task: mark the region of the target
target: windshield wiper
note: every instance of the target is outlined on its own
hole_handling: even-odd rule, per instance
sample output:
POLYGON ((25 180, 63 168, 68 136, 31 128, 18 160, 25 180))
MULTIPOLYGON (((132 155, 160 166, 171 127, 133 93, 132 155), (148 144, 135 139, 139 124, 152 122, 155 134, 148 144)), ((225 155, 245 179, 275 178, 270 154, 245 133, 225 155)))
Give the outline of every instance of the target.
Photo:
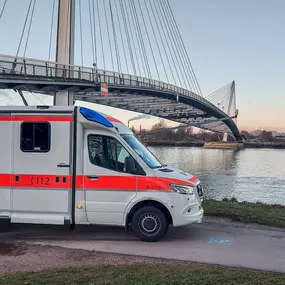
POLYGON ((162 165, 153 167, 153 169, 157 169, 167 167, 167 165, 166 164, 162 165))

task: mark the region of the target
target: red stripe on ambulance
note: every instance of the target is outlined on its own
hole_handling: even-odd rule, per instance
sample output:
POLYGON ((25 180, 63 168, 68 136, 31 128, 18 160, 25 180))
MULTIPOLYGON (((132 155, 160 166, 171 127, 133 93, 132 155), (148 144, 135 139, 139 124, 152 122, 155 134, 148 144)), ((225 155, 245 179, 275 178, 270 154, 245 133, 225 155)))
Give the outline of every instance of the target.
POLYGON ((104 189, 125 190, 135 190, 136 188, 136 176, 98 176, 98 178, 94 178, 91 176, 84 176, 84 182, 83 180, 84 188, 90 189, 94 188, 94 191, 96 188, 100 189, 104 189))
MULTIPOLYGON (((152 177, 138 177, 138 188, 137 185, 137 176, 98 176, 98 178, 91 176, 76 176, 76 188, 79 189, 81 188, 92 189, 121 190, 134 190, 137 188, 138 191, 143 190, 167 190, 172 191, 170 184, 179 184, 190 185, 187 182, 175 179, 152 177)), ((25 188, 47 188, 56 189, 71 188, 72 176, 67 175, 67 176, 28 174, 0 174, 0 187, 25 188)))
POLYGON ((71 122, 73 121, 73 117, 71 116, 0 116, 0 121, 16 121, 35 122, 71 122))
POLYGON ((9 174, 0 174, 0 187, 10 187, 11 183, 11 175, 9 174))
POLYGON ((106 117, 107 120, 112 123, 117 123, 124 124, 122 122, 115 118, 111 117, 106 117))

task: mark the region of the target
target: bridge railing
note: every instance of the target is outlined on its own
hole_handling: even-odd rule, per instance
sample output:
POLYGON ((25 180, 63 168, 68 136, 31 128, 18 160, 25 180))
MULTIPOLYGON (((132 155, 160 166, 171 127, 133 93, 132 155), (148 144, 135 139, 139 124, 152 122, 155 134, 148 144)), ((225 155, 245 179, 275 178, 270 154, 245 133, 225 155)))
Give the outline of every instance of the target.
POLYGON ((0 76, 30 76, 37 77, 40 79, 44 78, 46 80, 67 80, 82 81, 98 83, 106 83, 111 85, 126 86, 137 88, 139 87, 154 90, 171 92, 179 95, 183 95, 202 103, 211 108, 218 110, 224 115, 227 116, 222 110, 204 98, 193 92, 177 86, 156 80, 133 75, 92 68, 73 65, 65 65, 55 62, 26 58, 9 56, 0 54, 0 76))

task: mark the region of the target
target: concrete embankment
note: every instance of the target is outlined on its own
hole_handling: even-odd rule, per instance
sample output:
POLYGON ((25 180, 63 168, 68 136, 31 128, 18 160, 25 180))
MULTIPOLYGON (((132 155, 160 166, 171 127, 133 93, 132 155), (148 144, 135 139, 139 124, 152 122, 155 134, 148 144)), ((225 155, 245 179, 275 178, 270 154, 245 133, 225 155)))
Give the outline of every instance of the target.
POLYGON ((258 148, 279 149, 285 149, 285 142, 276 143, 271 142, 265 143, 267 142, 245 142, 241 144, 232 143, 228 142, 227 143, 219 142, 205 142, 207 143, 200 141, 195 142, 187 141, 150 141, 144 140, 143 142, 148 146, 165 146, 186 147, 203 147, 208 148, 229 149, 233 149, 254 148, 258 148))
POLYGON ((201 141, 201 142, 181 141, 142 141, 148 146, 168 146, 185 147, 202 147, 204 146, 204 142, 201 141))
POLYGON ((281 149, 285 149, 285 142, 276 143, 270 142, 245 142, 244 145, 245 148, 266 148, 281 149))

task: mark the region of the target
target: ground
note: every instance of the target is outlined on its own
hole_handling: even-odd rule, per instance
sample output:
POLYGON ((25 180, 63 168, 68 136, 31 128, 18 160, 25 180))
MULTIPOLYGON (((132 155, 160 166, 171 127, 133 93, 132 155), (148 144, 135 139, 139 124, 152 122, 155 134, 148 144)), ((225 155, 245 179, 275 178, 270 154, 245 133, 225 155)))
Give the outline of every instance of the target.
POLYGON ((134 284, 138 285, 173 284, 210 285, 219 284, 234 285, 238 284, 249 285, 265 284, 280 285, 284 284, 285 274, 255 271, 210 265, 196 264, 189 262, 178 261, 127 255, 110 254, 106 253, 62 248, 58 247, 33 245, 24 243, 2 243, 0 245, 0 285, 41 285, 86 284, 91 285, 100 284, 134 284))
MULTIPOLYGON (((70 249, 54 246, 44 246, 29 244, 23 242, 19 243, 15 242, 12 243, 0 242, 0 273, 22 272, 27 271, 38 271, 46 269, 78 267, 102 264, 115 264, 117 265, 122 264, 126 265, 155 263, 167 263, 167 261, 161 259, 127 255, 122 255, 116 254, 82 250, 70 249)), ((173 263, 173 261, 169 261, 168 263, 173 263)))
POLYGON ((179 228, 170 228, 168 233, 164 239, 157 243, 147 243, 139 241, 131 232, 125 232, 124 228, 84 226, 76 226, 75 232, 70 232, 68 226, 13 225, 7 223, 0 223, 0 285, 27 285, 100 284, 134 284, 138 285, 173 284, 210 285, 219 284, 248 284, 252 285, 263 284, 285 285, 285 210, 284 206, 269 206, 260 204, 240 203, 232 199, 220 202, 212 201, 205 201, 204 206, 207 215, 202 223, 179 228))
POLYGON ((52 226, 11 225, 6 228, 1 226, 0 235, 0 240, 15 244, 13 257, 5 255, 0 258, 0 266, 6 270, 14 270, 19 266, 23 268, 46 268, 50 264, 68 264, 72 265, 78 263, 84 265, 95 264, 97 259, 99 263, 110 261, 112 264, 112 258, 125 259, 120 254, 135 256, 130 260, 139 262, 148 258, 154 258, 170 260, 178 260, 185 262, 195 262, 262 270, 281 272, 285 273, 285 229, 275 228, 265 226, 232 222, 226 219, 206 218, 203 223, 177 228, 171 228, 164 239, 156 243, 148 243, 139 241, 131 232, 125 232, 124 228, 86 226, 76 226, 75 232, 70 232, 68 227, 52 226), (64 250, 76 250, 76 258, 70 257, 71 251, 64 250), (92 252, 98 252, 90 258, 92 252), (24 249, 29 245, 29 250, 24 249), (50 248, 45 251, 46 246, 50 248), (83 259, 84 263, 80 263, 83 259))

